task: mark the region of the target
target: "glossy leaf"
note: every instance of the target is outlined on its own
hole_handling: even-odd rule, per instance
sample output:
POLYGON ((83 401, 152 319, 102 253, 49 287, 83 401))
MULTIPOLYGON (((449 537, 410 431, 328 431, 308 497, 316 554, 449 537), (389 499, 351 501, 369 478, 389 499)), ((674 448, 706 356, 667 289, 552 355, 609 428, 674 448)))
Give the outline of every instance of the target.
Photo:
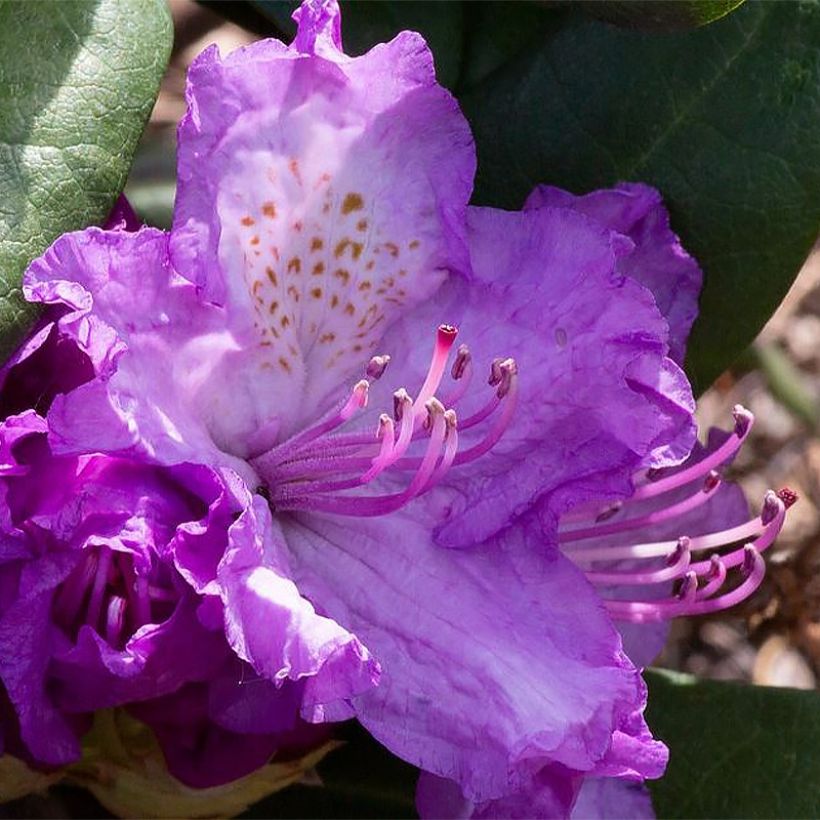
POLYGON ((598 19, 617 25, 642 31, 654 31, 658 32, 684 30, 703 26, 722 18, 742 4, 745 0, 586 0, 579 5, 585 12, 598 19))
POLYGON ((653 670, 646 673, 650 691, 647 717, 652 730, 670 747, 670 763, 665 777, 651 785, 657 817, 670 818, 704 817, 725 818, 818 817, 820 807, 820 692, 697 680, 689 675, 653 670))
POLYGON ((478 202, 517 208, 534 185, 545 181, 580 193, 624 180, 645 181, 660 188, 671 208, 673 225, 706 271, 706 284, 687 362, 687 370, 701 391, 749 344, 786 292, 816 236, 820 218, 820 5, 806 1, 798 3, 748 3, 725 19, 698 31, 662 36, 634 33, 576 16, 535 50, 514 59, 461 97, 479 147, 479 172, 476 195, 478 202))
POLYGON ((20 277, 27 264, 61 233, 103 221, 124 184, 136 145, 152 107, 170 52, 172 35, 170 15, 163 0, 39 0, 35 2, 0 1, 0 355, 8 354, 32 320, 33 310, 23 301, 19 288, 20 277))

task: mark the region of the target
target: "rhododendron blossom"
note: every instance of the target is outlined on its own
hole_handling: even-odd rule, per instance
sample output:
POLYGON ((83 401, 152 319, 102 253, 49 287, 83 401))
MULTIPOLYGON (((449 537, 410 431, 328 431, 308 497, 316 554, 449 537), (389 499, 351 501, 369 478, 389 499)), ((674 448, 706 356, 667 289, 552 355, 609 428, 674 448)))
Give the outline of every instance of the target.
MULTIPOLYGON (((278 690, 296 693, 301 720, 318 723, 355 717, 391 751, 424 770, 418 804, 423 813, 470 812, 477 816, 568 815, 586 779, 584 806, 618 799, 605 777, 633 783, 662 775, 667 754, 644 723, 645 688, 639 671, 668 618, 722 609, 749 595, 764 573, 761 555, 781 527, 789 496, 767 495, 759 516, 749 519, 743 500, 715 472, 732 459, 752 421, 739 407, 733 431, 695 449, 694 403, 681 364, 701 282, 701 271, 673 234, 657 191, 634 183, 578 198, 554 188, 538 188, 520 213, 468 206, 476 160, 469 129, 454 100, 435 80, 432 57, 420 36, 407 32, 355 59, 343 54, 336 3, 310 0, 296 14, 300 27, 292 46, 263 40, 223 58, 210 48, 192 64, 179 140, 179 183, 172 231, 93 228, 61 237, 25 274, 26 298, 48 306, 44 326, 9 365, 8 378, 23 381, 31 360, 74 356, 81 378, 57 386, 39 424, 56 459, 109 458, 134 470, 207 472, 240 486, 238 516, 219 545, 177 546, 168 571, 124 557, 130 549, 80 545, 76 565, 52 591, 51 619, 71 631, 82 621, 99 652, 121 651, 128 625, 153 623, 144 589, 182 589, 211 598, 206 626, 218 625, 233 653, 278 690), (625 622, 626 653, 616 623, 625 622)), ((21 719, 29 704, 0 669, 21 719)))

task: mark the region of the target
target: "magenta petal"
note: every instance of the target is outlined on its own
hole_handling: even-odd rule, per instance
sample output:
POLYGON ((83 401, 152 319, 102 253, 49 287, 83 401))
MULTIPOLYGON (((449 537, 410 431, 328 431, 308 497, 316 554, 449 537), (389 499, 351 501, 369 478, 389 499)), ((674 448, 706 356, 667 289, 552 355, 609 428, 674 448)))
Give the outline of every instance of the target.
MULTIPOLYGON (((468 799, 483 803, 523 789, 534 771, 553 763, 578 771, 596 771, 600 765, 612 766, 608 759, 613 738, 623 730, 631 734, 647 759, 663 747, 645 738, 645 728, 633 723, 633 714, 643 706, 645 691, 637 672, 620 652, 620 641, 593 590, 570 562, 546 546, 536 524, 509 528, 491 542, 467 551, 441 550, 431 542, 427 526, 407 512, 350 526, 318 517, 302 520, 296 517, 284 526, 297 584, 330 616, 364 640, 382 666, 380 686, 352 700, 356 716, 374 736, 402 758, 438 776, 457 781, 468 799)), ((650 762, 646 772, 656 776, 658 768, 650 762)))
POLYGON ((670 229, 668 213, 657 190, 644 184, 620 183, 614 188, 577 196, 561 189, 546 185, 537 187, 528 198, 525 208, 556 207, 569 207, 587 215, 614 231, 629 237, 634 244, 633 250, 618 261, 618 269, 652 291, 659 309, 670 324, 670 355, 679 365, 683 362, 688 335, 698 311, 698 300, 702 283, 702 273, 697 263, 683 248, 677 235, 670 229))

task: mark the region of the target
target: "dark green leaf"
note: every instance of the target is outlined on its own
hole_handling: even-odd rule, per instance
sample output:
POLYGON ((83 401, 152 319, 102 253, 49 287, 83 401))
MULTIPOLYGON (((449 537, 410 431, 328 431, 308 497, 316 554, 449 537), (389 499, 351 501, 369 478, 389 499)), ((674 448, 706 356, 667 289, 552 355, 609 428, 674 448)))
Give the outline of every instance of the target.
POLYGON ((670 205, 674 227, 706 271, 706 284, 687 362, 687 371, 702 390, 745 348, 781 300, 815 238, 820 218, 820 5, 807 1, 790 3, 749 2, 722 21, 696 31, 659 37, 621 30, 577 16, 547 40, 539 50, 519 56, 461 97, 475 133, 479 151, 478 202, 517 208, 535 184, 547 182, 580 192, 627 180, 642 180, 658 186, 670 205))
POLYGON ((647 719, 655 735, 666 742, 670 749, 670 763, 665 777, 651 785, 657 816, 667 818, 705 817, 712 818, 815 818, 820 814, 820 693, 701 680, 686 675, 652 670, 646 673, 650 691, 647 719))
POLYGON ((8 353, 31 321, 32 309, 21 299, 19 279, 27 264, 61 233, 104 220, 124 184, 135 148, 153 104, 170 52, 172 37, 170 16, 163 0, 39 0, 35 2, 0 0, 0 356, 8 353))
POLYGON ((326 757, 318 766, 318 774, 324 786, 293 786, 258 803, 241 816, 247 818, 287 817, 292 818, 407 818, 418 817, 415 809, 415 785, 419 771, 393 756, 357 725, 349 724, 343 728, 347 737, 346 744, 326 757))
POLYGON ((621 26, 643 31, 654 31, 658 32, 684 30, 703 26, 722 18, 742 4, 745 0, 582 0, 581 7, 585 12, 598 19, 621 26))

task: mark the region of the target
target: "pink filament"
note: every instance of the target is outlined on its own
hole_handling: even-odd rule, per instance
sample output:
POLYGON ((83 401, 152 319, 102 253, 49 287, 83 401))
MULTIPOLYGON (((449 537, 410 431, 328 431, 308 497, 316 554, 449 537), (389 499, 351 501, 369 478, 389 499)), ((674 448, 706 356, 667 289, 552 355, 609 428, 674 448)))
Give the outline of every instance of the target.
POLYGON ((705 535, 666 541, 601 545, 599 538, 627 537, 646 527, 679 519, 713 496, 720 478, 714 470, 732 459, 753 423, 752 415, 740 407, 735 407, 735 431, 721 446, 698 462, 673 474, 639 487, 626 502, 617 502, 597 512, 591 508, 564 518, 561 523, 590 523, 586 526, 561 529, 558 536, 564 553, 583 568, 589 580, 598 586, 628 588, 633 592, 639 587, 677 580, 682 583, 676 596, 646 600, 619 598, 604 601, 615 619, 639 622, 712 612, 732 606, 750 595, 759 585, 765 571, 762 553, 771 546, 784 523, 787 509, 797 498, 789 489, 766 494, 760 515, 742 524, 705 535), (680 501, 662 506, 648 513, 612 521, 613 517, 629 510, 634 503, 656 498, 697 481, 704 481, 701 489, 680 501), (728 570, 742 567, 743 581, 726 590, 728 570), (693 562, 691 553, 730 549, 693 562), (630 561, 628 569, 617 567, 619 561, 630 561), (666 566, 658 566, 657 561, 666 557, 666 566), (644 561, 650 562, 644 570, 639 563, 644 561))
MULTIPOLYGON (((443 325, 438 328, 431 362, 415 400, 402 388, 394 394, 394 421, 382 413, 376 436, 360 433, 327 435, 342 424, 342 418, 352 406, 351 401, 341 410, 254 460, 253 464, 268 481, 271 503, 277 510, 300 509, 355 516, 385 515, 436 486, 454 466, 467 463, 483 455, 496 445, 514 419, 518 390, 517 367, 512 359, 494 359, 489 380, 494 392, 484 406, 461 423, 457 422, 456 414, 436 397, 457 332, 453 327, 443 325), (373 495, 347 494, 368 485, 388 472, 411 474, 404 489, 398 492, 373 495), (476 428, 486 422, 488 428, 471 447, 459 452, 460 430, 476 428), (409 455, 411 446, 426 439, 427 444, 423 455, 409 455)), ((460 384, 447 401, 456 401, 466 394, 472 370, 470 351, 462 344, 457 353, 450 375, 460 384)), ((386 356, 372 358, 368 367, 380 376, 386 356)))

